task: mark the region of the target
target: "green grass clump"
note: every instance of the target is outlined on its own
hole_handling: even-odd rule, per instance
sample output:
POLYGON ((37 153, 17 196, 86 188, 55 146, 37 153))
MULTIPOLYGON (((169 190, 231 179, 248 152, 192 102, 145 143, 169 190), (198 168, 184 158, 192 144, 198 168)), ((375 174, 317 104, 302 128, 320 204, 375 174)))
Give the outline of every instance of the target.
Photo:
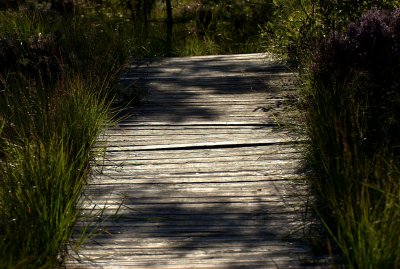
POLYGON ((131 50, 131 39, 119 21, 96 16, 90 13, 84 13, 65 17, 51 10, 33 10, 28 9, 17 12, 11 11, 0 11, 0 186, 0 268, 52 268, 63 263, 73 227, 77 220, 83 191, 92 174, 91 165, 94 160, 93 147, 101 131, 111 123, 110 103, 119 90, 115 85, 131 50))
POLYGON ((259 30, 252 23, 263 19, 263 10, 269 10, 269 4, 256 0, 250 7, 241 0, 221 5, 213 0, 203 4, 201 12, 192 2, 179 3, 174 1, 174 15, 175 23, 172 37, 166 35, 165 14, 160 1, 156 2, 150 22, 134 21, 121 4, 114 1, 93 6, 91 1, 68 2, 60 1, 9 1, 0 5, 0 268, 51 268, 62 264, 74 225, 78 218, 82 192, 92 174, 91 166, 94 160, 93 146, 100 131, 110 123, 110 104, 115 100, 128 102, 120 97, 113 98, 119 94, 135 98, 136 93, 128 86, 122 90, 117 86, 119 76, 129 57, 196 55, 236 52, 243 49, 250 53, 259 30), (212 16, 211 21, 200 19, 202 15, 212 16), (250 15, 243 17, 242 8, 250 15), (238 29, 231 21, 241 25, 238 29))
POLYGON ((400 167, 400 122, 399 113, 400 103, 399 78, 400 66, 399 41, 400 9, 392 12, 373 9, 365 14, 358 22, 350 25, 347 33, 331 35, 321 44, 315 55, 308 82, 302 92, 305 101, 307 132, 309 139, 306 155, 306 165, 310 187, 315 199, 315 209, 324 226, 336 243, 344 263, 349 268, 400 268, 400 262, 400 167))
POLYGON ((90 174, 90 164, 93 159, 91 150, 101 130, 109 120, 108 107, 95 91, 97 89, 88 89, 79 78, 71 78, 66 86, 62 89, 64 94, 47 102, 51 109, 42 108, 43 100, 39 100, 37 95, 30 96, 28 100, 16 90, 2 104, 1 115, 12 117, 5 120, 0 138, 1 142, 0 183, 0 263, 2 268, 37 268, 42 266, 50 268, 59 262, 56 258, 63 255, 71 234, 73 225, 77 220, 79 209, 79 199, 90 174), (34 105, 30 106, 24 102, 29 102, 34 105))

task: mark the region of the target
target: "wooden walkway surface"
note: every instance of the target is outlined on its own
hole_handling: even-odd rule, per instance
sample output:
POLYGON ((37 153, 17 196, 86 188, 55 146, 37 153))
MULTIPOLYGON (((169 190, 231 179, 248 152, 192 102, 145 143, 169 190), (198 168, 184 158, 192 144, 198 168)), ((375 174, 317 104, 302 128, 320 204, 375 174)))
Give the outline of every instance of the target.
POLYGON ((85 206, 87 211, 103 209, 99 220, 98 235, 84 244, 78 255, 68 262, 68 268, 126 268, 167 269, 200 268, 204 269, 275 268, 301 268, 301 261, 308 257, 308 251, 299 238, 299 230, 302 226, 302 205, 305 187, 296 172, 299 156, 298 150, 293 146, 294 140, 277 121, 286 111, 285 101, 293 97, 293 74, 264 54, 172 58, 144 61, 132 66, 121 80, 126 83, 134 83, 148 91, 145 104, 127 111, 125 120, 107 131, 98 145, 107 144, 105 160, 98 165, 103 172, 95 178, 85 193, 90 200, 85 206))

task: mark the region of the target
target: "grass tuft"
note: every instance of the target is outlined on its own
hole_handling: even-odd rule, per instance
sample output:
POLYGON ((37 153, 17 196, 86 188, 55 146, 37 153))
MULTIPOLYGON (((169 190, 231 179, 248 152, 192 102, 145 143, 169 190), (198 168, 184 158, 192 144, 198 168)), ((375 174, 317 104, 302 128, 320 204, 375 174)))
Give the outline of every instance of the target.
POLYGON ((398 110, 400 103, 398 71, 400 59, 398 52, 399 44, 397 40, 400 33, 397 26, 400 19, 399 11, 389 12, 373 9, 365 14, 358 22, 350 25, 348 33, 331 35, 321 45, 314 58, 308 80, 302 91, 306 113, 306 128, 309 141, 305 156, 305 164, 311 191, 315 199, 314 207, 326 230, 334 240, 346 266, 350 268, 400 268, 400 217, 400 178, 399 131, 400 125, 398 110), (382 57, 391 60, 382 62, 382 57))
POLYGON ((101 131, 110 124, 112 115, 110 111, 111 102, 119 90, 116 84, 119 75, 128 59, 132 45, 126 31, 118 31, 118 22, 97 17, 87 19, 83 16, 67 17, 69 24, 61 24, 62 18, 55 14, 48 14, 45 21, 42 11, 22 10, 18 12, 8 11, 0 11, 0 158, 0 268, 53 268, 63 263, 73 227, 77 220, 83 191, 93 172, 92 167, 95 152, 91 151, 101 131))

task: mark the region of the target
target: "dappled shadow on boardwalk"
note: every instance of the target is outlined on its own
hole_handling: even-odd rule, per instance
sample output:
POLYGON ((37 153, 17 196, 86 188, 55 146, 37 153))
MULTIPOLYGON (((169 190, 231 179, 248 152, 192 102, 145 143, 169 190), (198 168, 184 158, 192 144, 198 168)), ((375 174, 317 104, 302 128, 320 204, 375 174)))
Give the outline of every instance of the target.
POLYGON ((98 165, 103 169, 85 193, 90 198, 84 211, 99 210, 98 218, 91 228, 99 234, 84 245, 81 252, 85 268, 99 267, 108 268, 216 268, 223 269, 255 268, 300 268, 300 260, 308 254, 298 235, 292 233, 302 227, 301 216, 304 186, 295 186, 294 192, 288 189, 298 177, 295 172, 298 156, 285 132, 272 124, 265 124, 264 118, 277 112, 280 108, 279 104, 293 88, 292 75, 277 62, 260 60, 261 55, 242 56, 225 56, 163 59, 151 62, 143 62, 131 67, 122 79, 122 83, 133 83, 149 92, 143 105, 125 110, 125 119, 107 133, 111 150, 107 151, 104 163, 98 165))
POLYGON ((233 104, 240 105, 248 105, 255 110, 265 103, 266 98, 273 100, 282 95, 282 91, 286 89, 293 90, 293 76, 288 69, 278 62, 266 61, 260 56, 256 58, 244 58, 240 60, 228 59, 220 60, 214 57, 189 59, 181 58, 144 60, 131 66, 121 80, 123 85, 134 85, 147 93, 142 106, 126 109, 121 114, 127 121, 139 119, 143 120, 154 119, 163 120, 173 123, 196 120, 210 121, 218 119, 223 112, 222 108, 233 104))
POLYGON ((271 145, 260 148, 241 148, 240 152, 233 154, 229 148, 225 149, 157 151, 137 151, 132 153, 138 160, 129 164, 127 152, 114 152, 112 158, 106 160, 107 167, 86 193, 99 210, 105 208, 98 220, 99 227, 94 228, 100 233, 89 241, 85 246, 81 253, 92 253, 93 264, 106 264, 105 268, 110 268, 111 263, 119 266, 123 263, 129 263, 130 268, 192 268, 255 268, 275 268, 274 262, 281 268, 300 268, 301 260, 308 256, 307 249, 301 241, 302 215, 302 205, 305 198, 302 194, 305 187, 294 174, 294 165, 289 164, 295 159, 295 151, 271 145), (238 156, 247 156, 246 160, 238 161, 238 156), (207 161, 201 156, 208 156, 209 164, 200 162, 207 161), (217 156, 227 156, 219 161, 217 156), (260 164, 250 164, 256 161, 260 164))
POLYGON ((169 185, 160 186, 149 194, 149 190, 155 187, 145 183, 141 188, 123 191, 124 186, 120 186, 113 190, 110 186, 94 187, 91 196, 101 204, 108 200, 109 210, 104 211, 101 218, 104 222, 100 226, 102 231, 86 245, 84 249, 97 250, 103 250, 101 260, 111 260, 120 255, 127 255, 126 259, 130 260, 132 267, 141 265, 145 268, 157 268, 158 266, 185 265, 193 263, 199 263, 215 268, 268 268, 275 263, 282 268, 289 268, 289 265, 299 267, 299 261, 307 255, 304 245, 299 238, 299 234, 290 234, 301 227, 300 213, 296 199, 291 199, 284 204, 279 194, 272 194, 268 196, 246 195, 235 194, 230 197, 223 196, 194 194, 190 195, 181 193, 174 188, 169 189, 169 185), (113 211, 118 207, 118 202, 121 202, 121 207, 115 216, 113 211), (115 195, 121 198, 115 201, 115 195))

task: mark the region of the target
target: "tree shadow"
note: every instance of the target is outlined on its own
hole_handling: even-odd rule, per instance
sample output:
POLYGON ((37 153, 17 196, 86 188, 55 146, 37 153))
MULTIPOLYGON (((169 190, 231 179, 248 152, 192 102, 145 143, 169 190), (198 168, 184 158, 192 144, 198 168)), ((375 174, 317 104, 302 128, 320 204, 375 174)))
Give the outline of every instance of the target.
POLYGON ((129 68, 121 79, 121 83, 125 85, 133 85, 147 92, 141 106, 127 107, 120 115, 125 121, 146 119, 159 119, 164 120, 172 124, 187 121, 211 121, 217 119, 222 112, 220 108, 232 104, 245 104, 254 103, 253 108, 254 113, 267 101, 266 96, 275 102, 285 89, 293 91, 293 76, 286 67, 277 61, 273 62, 260 59, 225 60, 220 61, 218 56, 212 57, 196 57, 185 60, 187 58, 170 58, 141 60, 136 62, 129 68), (268 94, 264 97, 260 94, 268 94))
MULTIPOLYGON (((272 159, 260 160, 260 156, 253 153, 254 148, 241 145, 251 158, 248 163, 253 163, 253 167, 237 160, 233 157, 220 166, 212 162, 195 167, 191 164, 199 157, 195 153, 189 161, 178 163, 168 157, 185 160, 188 149, 175 149, 173 154, 163 156, 172 166, 167 169, 161 165, 147 164, 147 168, 143 168, 140 163, 126 164, 124 160, 133 160, 140 155, 146 163, 147 151, 115 151, 113 160, 105 160, 107 167, 85 193, 99 209, 98 218, 91 227, 98 234, 84 245, 83 253, 99 253, 91 257, 95 265, 99 261, 106 269, 108 261, 128 262, 131 267, 149 268, 178 267, 196 261, 192 268, 200 267, 237 269, 242 268, 273 268, 277 265, 281 268, 300 268, 302 257, 308 257, 308 251, 301 239, 301 235, 292 232, 302 227, 302 196, 285 188, 294 179, 282 176, 282 171, 289 171, 287 162, 272 159), (269 169, 260 169, 258 162, 277 161, 269 169)), ((125 119, 115 131, 124 130, 124 124, 135 121, 139 123, 153 120, 172 125, 189 121, 214 120, 224 113, 220 106, 229 107, 232 99, 241 106, 250 106, 246 102, 257 102, 250 105, 256 108, 273 99, 280 100, 285 91, 286 81, 290 91, 293 87, 286 68, 276 62, 254 62, 243 57, 240 61, 217 57, 193 57, 190 62, 180 58, 145 60, 138 62, 130 68, 122 79, 122 83, 133 83, 147 91, 147 101, 139 107, 127 108, 123 113, 125 119)), ((192 151, 202 151, 202 162, 220 148, 215 147, 207 149, 192 149, 192 151)), ((151 154, 156 158, 169 150, 154 149, 151 154)), ((268 145, 259 150, 271 151, 268 145)), ((222 150, 238 151, 234 147, 222 150)))
POLYGON ((115 257, 129 260, 132 266, 141 266, 141 268, 154 268, 177 265, 176 263, 186 264, 196 259, 214 268, 275 268, 275 264, 281 268, 301 268, 301 260, 308 259, 309 253, 302 239, 301 229, 302 225, 303 196, 294 193, 299 192, 299 188, 290 189, 292 178, 282 179, 279 170, 266 172, 269 178, 264 180, 261 172, 258 181, 248 180, 246 174, 255 173, 251 169, 239 168, 232 177, 232 181, 222 181, 210 172, 204 181, 198 180, 206 170, 183 173, 181 171, 169 172, 155 170, 146 180, 140 180, 145 173, 138 164, 137 173, 118 175, 121 169, 131 169, 115 162, 114 167, 116 173, 106 172, 99 176, 98 185, 91 185, 86 193, 99 208, 105 208, 98 217, 97 235, 85 244, 85 250, 98 251, 103 255, 92 257, 94 265, 98 260, 111 262, 115 257), (171 179, 182 179, 181 182, 163 179, 165 172, 171 179), (251 191, 241 189, 250 184, 254 184, 251 191), (106 178, 108 183, 101 184, 101 177, 106 178), (271 190, 271 186, 275 186, 275 190, 271 190))

